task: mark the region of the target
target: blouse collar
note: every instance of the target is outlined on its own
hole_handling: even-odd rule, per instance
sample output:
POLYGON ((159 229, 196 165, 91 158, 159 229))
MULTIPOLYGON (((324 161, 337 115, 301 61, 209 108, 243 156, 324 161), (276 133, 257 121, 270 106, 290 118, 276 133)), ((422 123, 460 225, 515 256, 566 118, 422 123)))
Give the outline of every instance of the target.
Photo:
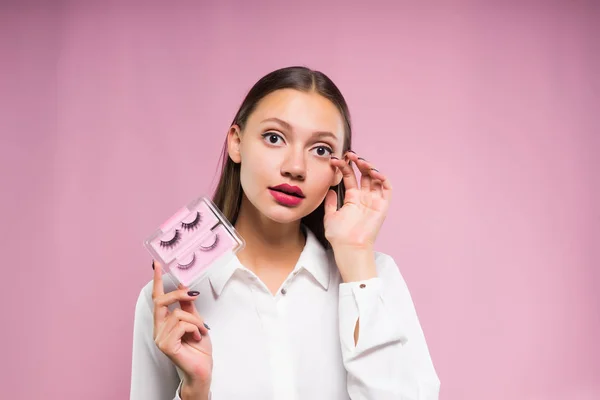
MULTIPOLYGON (((303 269, 310 273, 319 284, 326 290, 329 288, 330 276, 331 255, 321 244, 310 229, 303 225, 301 225, 306 235, 306 242, 295 267, 294 272, 303 269)), ((254 274, 243 265, 235 255, 229 262, 222 266, 217 268, 214 272, 210 274, 209 280, 217 296, 221 294, 225 286, 237 270, 243 270, 250 274, 254 274)))

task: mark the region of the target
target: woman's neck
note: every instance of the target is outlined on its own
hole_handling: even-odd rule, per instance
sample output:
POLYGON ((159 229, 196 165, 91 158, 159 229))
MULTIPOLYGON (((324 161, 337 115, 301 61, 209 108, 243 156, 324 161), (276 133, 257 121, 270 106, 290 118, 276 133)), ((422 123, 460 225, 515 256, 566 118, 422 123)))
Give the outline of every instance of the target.
POLYGON ((294 267, 305 244, 305 237, 302 231, 300 221, 283 224, 270 220, 260 213, 244 195, 236 221, 235 228, 246 242, 245 248, 238 253, 238 259, 248 268, 257 272, 261 266, 288 270, 294 267))

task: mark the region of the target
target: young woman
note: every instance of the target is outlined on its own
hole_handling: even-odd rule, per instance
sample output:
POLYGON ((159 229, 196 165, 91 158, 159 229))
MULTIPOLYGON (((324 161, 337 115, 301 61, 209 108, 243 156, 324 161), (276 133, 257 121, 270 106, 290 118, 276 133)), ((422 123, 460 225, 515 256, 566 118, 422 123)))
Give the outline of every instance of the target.
POLYGON ((351 150, 351 120, 343 95, 325 74, 302 67, 289 67, 267 74, 252 87, 237 113, 226 136, 221 177, 213 200, 245 240, 247 246, 225 267, 220 269, 193 288, 177 287, 162 278, 161 264, 153 262, 154 279, 141 290, 135 311, 131 395, 132 400, 196 399, 293 400, 299 399, 438 400, 439 381, 408 289, 393 258, 372 249, 390 204, 392 185, 387 177, 351 150), (360 171, 360 180, 356 178, 353 165, 360 171))

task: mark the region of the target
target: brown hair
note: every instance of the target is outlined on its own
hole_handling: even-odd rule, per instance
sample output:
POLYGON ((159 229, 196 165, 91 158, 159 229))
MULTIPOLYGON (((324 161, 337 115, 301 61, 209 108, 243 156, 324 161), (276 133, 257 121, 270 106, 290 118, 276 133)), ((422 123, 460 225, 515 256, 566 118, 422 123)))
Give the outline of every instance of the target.
MULTIPOLYGON (((269 94, 279 89, 293 89, 306 92, 315 92, 328 99, 337 107, 343 118, 345 135, 342 155, 351 148, 351 125, 350 116, 347 104, 339 89, 324 73, 301 66, 293 66, 276 70, 262 77, 250 90, 243 101, 233 120, 231 125, 238 125, 243 132, 248 118, 255 109, 260 101, 269 94)), ((222 154, 222 162, 221 175, 212 200, 233 225, 238 216, 242 198, 242 190, 240 178, 240 165, 233 162, 229 156, 226 139, 222 154)), ((330 244, 325 238, 323 222, 324 214, 324 203, 322 203, 310 214, 302 218, 301 222, 310 229, 325 248, 330 248, 330 244)), ((338 200, 338 208, 342 205, 344 200, 345 188, 342 181, 340 184, 332 188, 336 191, 338 200)))

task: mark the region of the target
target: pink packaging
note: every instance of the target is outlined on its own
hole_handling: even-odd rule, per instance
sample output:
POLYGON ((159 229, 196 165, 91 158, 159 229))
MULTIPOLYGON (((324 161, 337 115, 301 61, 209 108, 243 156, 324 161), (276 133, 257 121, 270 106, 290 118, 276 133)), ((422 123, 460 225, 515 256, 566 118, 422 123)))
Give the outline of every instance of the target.
POLYGON ((183 207, 167 220, 144 242, 144 246, 151 254, 154 260, 160 262, 163 267, 164 272, 168 273, 175 281, 189 287, 194 285, 208 276, 212 270, 229 262, 234 255, 246 245, 243 239, 211 200, 206 197, 199 197, 183 207))

